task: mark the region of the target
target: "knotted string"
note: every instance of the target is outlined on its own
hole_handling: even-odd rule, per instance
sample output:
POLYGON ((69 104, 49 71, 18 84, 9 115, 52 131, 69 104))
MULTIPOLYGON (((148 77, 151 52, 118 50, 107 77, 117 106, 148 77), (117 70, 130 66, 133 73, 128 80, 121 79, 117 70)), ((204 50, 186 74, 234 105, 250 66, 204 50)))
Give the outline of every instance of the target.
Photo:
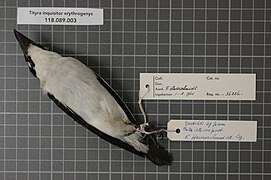
POLYGON ((147 84, 146 83, 144 91, 139 91, 139 102, 138 100, 139 107, 144 119, 144 121, 137 130, 137 132, 145 134, 155 134, 153 133, 157 134, 161 132, 176 132, 176 130, 169 130, 163 129, 163 128, 152 131, 147 131, 146 132, 145 127, 149 125, 147 121, 147 117, 143 106, 142 103, 142 101, 147 94, 149 93, 150 89, 149 85, 147 84))

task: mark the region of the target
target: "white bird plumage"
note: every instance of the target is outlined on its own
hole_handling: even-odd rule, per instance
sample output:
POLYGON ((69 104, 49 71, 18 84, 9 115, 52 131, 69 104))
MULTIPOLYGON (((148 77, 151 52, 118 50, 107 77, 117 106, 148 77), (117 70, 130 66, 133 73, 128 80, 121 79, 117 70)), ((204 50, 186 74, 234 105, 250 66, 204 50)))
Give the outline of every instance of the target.
MULTIPOLYGON (((158 144, 155 134, 144 133, 137 130, 140 126, 124 103, 120 98, 104 80, 94 72, 82 63, 76 59, 71 57, 63 57, 55 52, 49 51, 40 45, 29 39, 19 32, 14 30, 15 35, 24 53, 25 59, 28 63, 29 68, 33 75, 39 79, 42 89, 56 105, 76 121, 102 138, 114 144, 142 157, 148 157, 154 163, 158 165, 170 165, 172 162, 172 156, 163 147, 158 144)), ((149 126, 145 128, 149 132, 156 128, 149 126)))
POLYGON ((34 62, 37 77, 41 83, 41 87, 44 91, 54 95, 57 99, 65 105, 70 108, 83 118, 88 123, 106 134, 124 141, 131 145, 137 150, 146 154, 149 148, 138 140, 143 137, 140 133, 135 134, 136 128, 131 123, 122 109, 115 100, 103 86, 98 81, 94 72, 79 61, 74 58, 68 57, 64 57, 54 52, 44 50, 34 45, 30 45, 28 49, 28 54, 34 62))

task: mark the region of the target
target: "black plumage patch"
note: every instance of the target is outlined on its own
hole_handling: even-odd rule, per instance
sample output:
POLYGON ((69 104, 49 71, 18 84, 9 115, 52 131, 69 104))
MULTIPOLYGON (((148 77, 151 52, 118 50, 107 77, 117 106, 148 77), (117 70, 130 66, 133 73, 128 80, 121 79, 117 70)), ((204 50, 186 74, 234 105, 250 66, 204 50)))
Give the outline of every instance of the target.
POLYGON ((26 56, 24 53, 25 60, 28 64, 29 62, 28 66, 31 73, 37 78, 36 72, 34 68, 35 68, 35 65, 32 59, 30 58, 32 57, 26 56))

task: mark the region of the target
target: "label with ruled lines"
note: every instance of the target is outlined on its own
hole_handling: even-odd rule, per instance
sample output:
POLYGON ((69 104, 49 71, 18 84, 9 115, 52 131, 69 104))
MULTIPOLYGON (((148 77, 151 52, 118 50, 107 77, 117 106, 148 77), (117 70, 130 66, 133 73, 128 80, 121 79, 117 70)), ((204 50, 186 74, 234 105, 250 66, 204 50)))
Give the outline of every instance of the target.
POLYGON ((21 7, 17 9, 17 24, 26 24, 47 25, 103 25, 103 9, 87 8, 62 8, 56 7, 58 8, 52 7, 21 7))
POLYGON ((167 134, 168 138, 173 141, 221 141, 242 142, 256 142, 257 138, 257 121, 238 121, 206 120, 170 120, 168 123, 168 130, 171 130, 167 134))
POLYGON ((143 99, 173 100, 256 100, 256 74, 201 74, 179 73, 140 73, 140 93, 143 99))

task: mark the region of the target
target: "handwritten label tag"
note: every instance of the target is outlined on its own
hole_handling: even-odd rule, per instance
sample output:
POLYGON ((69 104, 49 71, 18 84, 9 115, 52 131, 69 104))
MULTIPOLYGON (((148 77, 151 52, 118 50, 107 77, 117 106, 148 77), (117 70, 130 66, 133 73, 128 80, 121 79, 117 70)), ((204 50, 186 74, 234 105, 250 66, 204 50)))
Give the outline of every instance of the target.
POLYGON ((191 74, 169 73, 140 73, 140 94, 146 94, 143 99, 161 99, 170 100, 174 99, 177 100, 255 100, 256 96, 256 74, 191 74))
POLYGON ((44 7, 21 7, 17 9, 17 24, 28 24, 49 25, 103 25, 103 9, 85 8, 64 8, 44 7))
POLYGON ((168 138, 173 141, 222 141, 245 142, 256 142, 257 138, 257 121, 231 121, 199 120, 172 120, 168 122, 168 130, 176 130, 176 132, 168 132, 168 138))

